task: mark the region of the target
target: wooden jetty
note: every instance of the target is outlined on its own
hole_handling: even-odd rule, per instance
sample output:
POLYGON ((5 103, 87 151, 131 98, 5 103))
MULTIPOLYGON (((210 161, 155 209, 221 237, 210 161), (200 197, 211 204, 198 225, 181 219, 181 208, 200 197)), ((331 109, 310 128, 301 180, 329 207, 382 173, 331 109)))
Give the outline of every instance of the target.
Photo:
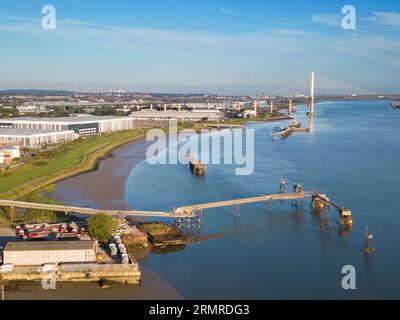
POLYGON ((255 197, 250 197, 230 200, 198 204, 189 206, 183 206, 175 209, 175 212, 190 214, 195 217, 198 212, 202 215, 203 210, 215 208, 234 206, 238 209, 240 205, 263 202, 270 204, 274 201, 290 200, 297 201, 307 198, 312 198, 312 208, 314 209, 321 208, 321 203, 324 208, 332 206, 338 209, 339 215, 338 223, 342 225, 351 225, 353 222, 352 217, 352 213, 349 209, 338 204, 332 201, 324 194, 318 192, 312 191, 311 192, 303 191, 301 184, 294 184, 294 193, 285 193, 281 189, 279 194, 267 195, 255 197))
POLYGON ((266 202, 280 200, 298 200, 313 196, 314 192, 303 192, 301 193, 296 193, 278 194, 261 196, 236 199, 223 201, 207 203, 200 204, 188 206, 183 206, 176 209, 175 208, 175 212, 185 212, 189 213, 190 212, 194 214, 197 211, 201 211, 207 209, 217 208, 224 207, 235 206, 260 202, 266 202))
POLYGON ((274 201, 290 200, 297 201, 307 198, 312 198, 312 208, 315 210, 323 209, 331 206, 337 208, 339 212, 339 223, 345 225, 350 225, 353 223, 351 210, 346 207, 340 205, 332 201, 324 194, 315 191, 311 192, 303 191, 301 184, 295 184, 293 193, 284 193, 281 189, 279 194, 266 195, 254 197, 248 197, 223 201, 204 203, 179 207, 170 212, 148 211, 129 210, 125 211, 119 210, 103 210, 88 208, 46 204, 6 200, 0 200, 0 206, 11 208, 11 217, 12 223, 16 208, 27 209, 33 209, 46 211, 61 212, 68 214, 74 213, 92 215, 103 213, 113 216, 131 216, 144 217, 173 218, 178 219, 183 218, 192 219, 202 215, 202 211, 208 209, 233 206, 238 209, 240 205, 262 202, 265 202, 270 204, 274 201))
POLYGON ((76 214, 95 215, 100 213, 104 213, 113 216, 125 216, 150 217, 169 218, 186 217, 191 215, 183 213, 181 214, 173 212, 146 211, 132 210, 103 210, 90 208, 69 206, 38 203, 17 201, 11 200, 0 200, 0 207, 7 207, 11 209, 11 219, 12 221, 16 209, 28 209, 48 211, 57 212, 61 212, 67 214, 76 214))

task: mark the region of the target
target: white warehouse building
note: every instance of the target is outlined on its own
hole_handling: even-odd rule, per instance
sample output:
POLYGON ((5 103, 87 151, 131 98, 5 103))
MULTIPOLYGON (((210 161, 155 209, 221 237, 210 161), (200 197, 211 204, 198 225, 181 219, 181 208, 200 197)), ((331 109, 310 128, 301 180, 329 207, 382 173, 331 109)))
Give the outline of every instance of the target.
POLYGON ((65 263, 91 263, 96 262, 96 257, 98 249, 97 241, 81 241, 56 241, 34 242, 9 242, 4 249, 4 264, 9 264, 15 266, 39 266, 52 263, 54 264, 65 263))
POLYGON ((0 140, 6 143, 22 142, 23 145, 27 147, 37 147, 44 144, 54 144, 63 142, 72 141, 79 138, 79 136, 74 130, 52 131, 33 130, 25 129, 4 129, 0 128, 0 140))
POLYGON ((73 130, 81 136, 103 133, 107 133, 133 129, 138 127, 136 120, 130 117, 98 116, 73 116, 69 117, 49 118, 33 118, 29 117, 23 118, 0 119, 0 128, 6 128, 36 130, 41 130, 64 131, 73 130))
POLYGON ((224 118, 224 114, 221 112, 217 112, 211 111, 213 112, 203 111, 194 112, 188 111, 175 111, 171 110, 163 111, 141 110, 142 111, 133 112, 130 117, 140 120, 149 120, 166 121, 170 120, 183 121, 191 121, 198 122, 203 120, 214 121, 222 121, 224 118))

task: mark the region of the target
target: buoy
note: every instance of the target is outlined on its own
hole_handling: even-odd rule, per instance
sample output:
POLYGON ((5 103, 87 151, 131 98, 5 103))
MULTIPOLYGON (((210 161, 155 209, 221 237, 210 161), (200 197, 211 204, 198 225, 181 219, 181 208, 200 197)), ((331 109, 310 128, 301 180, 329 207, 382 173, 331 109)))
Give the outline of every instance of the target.
POLYGON ((368 231, 368 226, 366 229, 365 246, 364 250, 366 254, 370 254, 375 252, 376 250, 373 243, 374 238, 372 233, 368 231))

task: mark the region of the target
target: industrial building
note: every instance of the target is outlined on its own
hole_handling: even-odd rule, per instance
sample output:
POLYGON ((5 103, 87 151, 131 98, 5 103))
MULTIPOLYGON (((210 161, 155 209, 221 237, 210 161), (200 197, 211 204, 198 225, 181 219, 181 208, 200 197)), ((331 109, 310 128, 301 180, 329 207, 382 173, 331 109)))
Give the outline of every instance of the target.
POLYGON ((137 128, 137 124, 133 118, 127 117, 101 116, 72 116, 70 117, 48 118, 31 118, 33 117, 4 119, 0 120, 0 128, 6 128, 36 130, 66 131, 73 130, 81 136, 90 135, 101 133, 107 133, 133 129, 137 128))
POLYGON ((202 112, 180 111, 174 111, 172 110, 162 111, 142 110, 137 112, 133 112, 130 117, 139 120, 154 120, 163 121, 167 120, 186 121, 192 121, 196 122, 204 120, 211 121, 220 121, 224 119, 224 114, 221 112, 210 112, 206 111, 202 112))
POLYGON ((45 241, 43 242, 9 242, 6 246, 3 252, 3 256, 4 264, 9 264, 15 266, 40 266, 46 264, 73 263, 91 263, 96 262, 98 246, 96 241, 45 241))
POLYGON ((0 141, 8 143, 21 143, 27 147, 36 147, 45 144, 53 144, 70 141, 77 139, 79 136, 75 131, 71 130, 64 130, 60 131, 48 130, 17 129, 14 128, 4 129, 0 127, 0 141))
POLYGON ((223 102, 211 103, 213 102, 187 102, 186 105, 187 108, 196 109, 208 109, 213 110, 211 109, 218 110, 225 109, 225 103, 223 102))

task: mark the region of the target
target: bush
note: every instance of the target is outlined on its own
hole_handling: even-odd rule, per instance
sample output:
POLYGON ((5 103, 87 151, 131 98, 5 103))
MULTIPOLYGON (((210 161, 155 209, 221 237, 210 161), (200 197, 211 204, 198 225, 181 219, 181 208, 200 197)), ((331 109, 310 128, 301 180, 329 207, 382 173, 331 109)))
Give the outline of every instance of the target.
POLYGON ((117 228, 118 227, 118 223, 115 219, 110 216, 106 214, 98 214, 89 219, 89 230, 92 235, 98 240, 102 242, 107 242, 113 234, 117 228))

